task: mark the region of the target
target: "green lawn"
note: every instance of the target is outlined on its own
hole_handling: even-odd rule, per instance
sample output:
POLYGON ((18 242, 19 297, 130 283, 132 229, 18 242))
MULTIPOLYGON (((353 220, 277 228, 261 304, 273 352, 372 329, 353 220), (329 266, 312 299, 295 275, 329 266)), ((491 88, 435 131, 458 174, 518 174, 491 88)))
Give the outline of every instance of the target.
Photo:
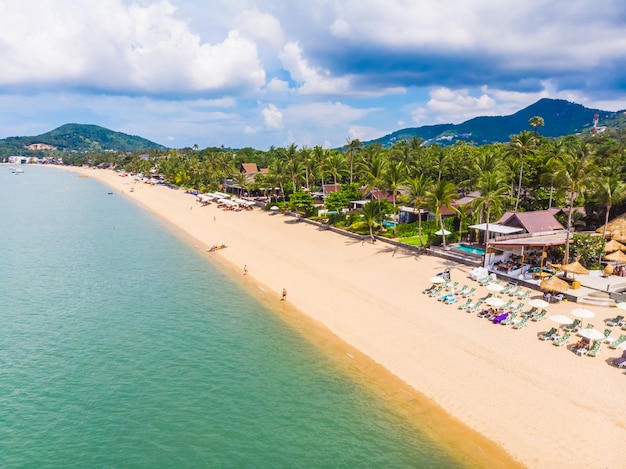
MULTIPOLYGON (((416 246, 420 246, 419 236, 411 236, 413 237, 400 238, 399 241, 406 244, 416 246)), ((423 234, 422 239, 422 244, 423 246, 427 246, 428 236, 423 234)))

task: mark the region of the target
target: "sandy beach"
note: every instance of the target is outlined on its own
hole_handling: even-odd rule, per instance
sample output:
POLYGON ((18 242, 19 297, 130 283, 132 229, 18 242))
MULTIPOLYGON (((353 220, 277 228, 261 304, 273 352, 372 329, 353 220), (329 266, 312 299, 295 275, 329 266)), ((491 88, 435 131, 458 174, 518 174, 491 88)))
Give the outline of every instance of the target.
MULTIPOLYGON (((530 468, 562 467, 589 468, 626 467, 624 448, 626 437, 626 376, 607 363, 622 354, 604 345, 598 357, 580 357, 563 347, 559 348, 537 339, 537 334, 559 325, 547 319, 516 331, 509 326, 495 325, 421 293, 429 284, 428 278, 445 269, 450 269, 453 280, 477 289, 475 299, 489 292, 468 277, 469 267, 429 256, 418 257, 383 243, 365 243, 277 214, 271 214, 256 208, 250 212, 221 211, 215 204, 201 206, 185 191, 136 183, 111 171, 82 168, 71 169, 99 180, 179 228, 210 260, 222 263, 243 279, 243 267, 247 266, 246 285, 260 292, 279 312, 290 308, 314 321, 397 377, 399 385, 406 383, 406 392, 426 397, 450 415, 486 439, 477 438, 450 423, 449 435, 439 435, 448 444, 473 454, 470 464, 486 467, 509 467, 517 463, 530 468), (227 248, 207 254, 207 246, 225 243, 227 248), (283 287, 287 290, 287 302, 279 302, 283 287)), ((604 319, 620 313, 614 308, 589 307, 597 314, 591 321, 597 329, 604 330, 604 319)), ((577 304, 568 302, 548 306, 549 314, 568 314, 577 304)), ((618 337, 622 331, 616 326, 611 336, 618 337)), ((531 298, 541 297, 538 291, 531 298)))

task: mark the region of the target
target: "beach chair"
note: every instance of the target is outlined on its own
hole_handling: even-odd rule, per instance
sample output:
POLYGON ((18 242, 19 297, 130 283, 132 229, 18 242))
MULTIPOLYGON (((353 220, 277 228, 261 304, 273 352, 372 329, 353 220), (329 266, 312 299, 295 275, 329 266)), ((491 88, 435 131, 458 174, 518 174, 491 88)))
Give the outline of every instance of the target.
POLYGON ((437 300, 442 302, 446 300, 448 297, 452 297, 455 296, 451 293, 443 293, 437 300))
POLYGON ((461 296, 465 297, 466 298, 470 297, 476 292, 476 288, 472 287, 471 289, 461 294, 461 296))
POLYGON ((538 308, 536 307, 532 307, 529 310, 522 313, 522 316, 528 316, 532 317, 538 310, 538 308))
POLYGON ((622 351, 622 356, 613 360, 612 360, 611 364, 620 368, 626 367, 626 350, 622 351))
POLYGON ((598 355, 603 341, 601 340, 594 340, 592 346, 588 352, 587 351, 587 356, 593 357, 597 357, 597 355, 598 355))
POLYGON ((547 310, 543 309, 542 311, 536 314, 531 317, 532 321, 538 322, 542 320, 546 317, 547 313, 547 310))
POLYGON ((446 288, 447 291, 455 291, 458 286, 458 282, 455 282, 451 284, 447 284, 445 288, 446 288))
POLYGON ((483 278, 478 280, 478 282, 481 286, 485 286, 492 282, 492 278, 490 276, 487 276, 483 278))
POLYGON ((578 334, 576 335, 580 335, 580 331, 584 329, 594 329, 594 325, 590 323, 589 323, 583 328, 577 328, 575 332, 578 334))
POLYGON ((469 290, 469 288, 465 283, 461 288, 461 289, 456 292, 456 294, 462 296, 463 294, 469 290))
POLYGON ((501 322, 500 321, 500 325, 505 325, 505 326, 510 324, 513 323, 513 322, 517 315, 516 313, 511 313, 507 316, 508 317, 501 322))
POLYGON ((506 294, 512 290, 515 285, 511 283, 508 283, 501 292, 502 294, 506 294))
POLYGON ((469 306, 470 307, 466 308, 466 312, 470 313, 474 313, 475 312, 481 307, 484 302, 485 301, 479 300, 475 303, 476 304, 469 306))
POLYGON ((603 342, 608 343, 609 343, 614 340, 610 336, 612 332, 612 330, 607 328, 607 329, 604 330, 604 337, 603 342))
POLYGON ((457 300, 457 298, 453 295, 449 295, 444 301, 443 299, 444 304, 448 304, 447 305, 455 303, 457 300))
POLYGON ((558 337, 558 330, 554 327, 547 331, 542 333, 538 335, 538 338, 543 341, 552 340, 558 337))
POLYGON ((620 315, 619 315, 615 317, 607 320, 606 323, 607 326, 609 326, 613 327, 619 325, 623 325, 624 316, 620 315))
POLYGON ((567 332, 560 337, 555 339, 553 343, 554 346, 560 347, 566 345, 569 340, 571 336, 570 332, 567 332))
POLYGON ((626 341, 626 335, 622 334, 621 333, 620 337, 613 341, 609 344, 609 348, 613 349, 617 349, 622 343, 626 341))
POLYGON ((518 322, 513 325, 513 329, 520 329, 526 326, 529 320, 529 317, 524 317, 518 322))
POLYGON ((506 312, 496 316, 492 319, 493 324, 500 324, 510 315, 508 314, 510 313, 506 312))
POLYGON ((531 290, 527 289, 522 293, 518 294, 518 299, 520 300, 524 300, 530 297, 531 293, 532 293, 531 290))
POLYGON ((472 299, 471 298, 467 298, 466 302, 459 305, 458 308, 459 310, 463 310, 467 308, 471 305, 472 301, 472 299))
POLYGON ((521 292, 522 288, 521 286, 517 286, 517 287, 509 291, 508 290, 508 295, 511 296, 516 296, 521 292))
POLYGON ((521 311, 521 310, 524 306, 524 304, 520 302, 516 305, 511 307, 509 310, 509 312, 513 312, 517 313, 521 311))
POLYGON ((509 310, 512 307, 514 300, 510 299, 507 303, 502 306, 501 309, 505 310, 509 310))
POLYGON ((493 297, 493 293, 488 293, 487 295, 481 298, 480 299, 480 300, 485 301, 490 298, 493 297))
POLYGON ((434 297, 438 295, 443 289, 441 286, 439 286, 434 289, 428 294, 430 297, 434 297))
POLYGON ((575 332, 579 329, 581 322, 579 319, 576 319, 571 323, 563 326, 563 330, 567 332, 575 332))

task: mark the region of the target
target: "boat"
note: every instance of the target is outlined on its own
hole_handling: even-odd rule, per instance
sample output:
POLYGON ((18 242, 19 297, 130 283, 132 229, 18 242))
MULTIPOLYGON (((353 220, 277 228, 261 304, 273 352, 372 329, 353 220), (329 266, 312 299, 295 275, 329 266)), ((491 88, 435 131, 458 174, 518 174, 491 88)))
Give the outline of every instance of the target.
POLYGON ((25 172, 23 170, 18 168, 14 168, 12 171, 12 173, 16 174, 20 174, 25 172))

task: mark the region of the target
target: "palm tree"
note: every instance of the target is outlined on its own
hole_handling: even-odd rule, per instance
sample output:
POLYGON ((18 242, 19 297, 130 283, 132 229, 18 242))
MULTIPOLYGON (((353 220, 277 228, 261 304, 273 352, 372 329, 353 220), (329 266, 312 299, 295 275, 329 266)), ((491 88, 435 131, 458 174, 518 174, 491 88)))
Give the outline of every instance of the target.
POLYGON ((524 163, 525 157, 533 153, 536 146, 537 139, 531 132, 523 131, 518 135, 514 136, 509 144, 509 148, 507 152, 510 156, 518 158, 520 162, 519 169, 519 178, 516 201, 514 211, 517 212, 521 195, 521 191, 524 163))
POLYGON ((537 127, 543 127, 544 125, 544 119, 540 116, 534 116, 529 119, 529 124, 534 130, 535 137, 538 137, 538 134, 537 127))
POLYGON ((443 217, 441 211, 443 207, 449 208, 447 209, 459 212, 455 207, 452 206, 452 203, 458 196, 455 184, 452 182, 443 180, 439 180, 431 186, 425 195, 424 199, 425 205, 435 213, 435 215, 439 221, 443 242, 443 248, 446 249, 445 230, 443 222, 443 217))
MULTIPOLYGON (((366 184, 366 193, 374 188, 381 190, 384 184, 386 166, 388 162, 385 158, 382 152, 377 152, 372 155, 371 160, 364 160, 362 163, 362 174, 366 184)), ((378 198, 379 214, 383 213, 380 206, 380 192, 378 198)))
POLYGON ((372 201, 363 206, 361 211, 361 215, 365 224, 369 227, 370 237, 373 243, 375 239, 373 231, 374 227, 381 216, 380 211, 380 206, 372 201))
POLYGON ((618 173, 612 173, 612 174, 605 176, 600 179, 600 187, 597 193, 598 197, 600 203, 604 204, 606 209, 605 218, 605 222, 602 235, 606 240, 606 231, 609 220, 610 211, 613 205, 621 203, 626 197, 626 183, 624 183, 622 175, 618 173))
POLYGON ((396 213, 396 200, 399 189, 406 179, 406 171, 402 162, 398 162, 396 163, 392 163, 388 165, 384 174, 384 183, 386 188, 392 191, 393 197, 393 220, 394 238, 397 234, 396 213))
POLYGON ((546 160, 544 162, 545 171, 542 172, 540 176, 540 184, 550 184, 549 208, 552 208, 553 194, 555 186, 558 182, 559 167, 562 163, 566 148, 565 141, 566 140, 560 139, 551 143, 546 160))
POLYGON ((595 169, 592 163, 589 147, 586 143, 578 140, 574 140, 568 146, 568 150, 563 162, 562 166, 559 171, 559 176, 563 178, 568 191, 568 212, 565 248, 564 264, 569 263, 569 243, 571 234, 572 222, 572 216, 575 198, 582 193, 593 179, 595 169))
POLYGON ((348 140, 348 144, 345 152, 347 161, 349 165, 350 177, 350 184, 354 183, 353 182, 354 169, 356 158, 363 148, 363 144, 361 143, 359 139, 355 139, 351 140, 348 140))
POLYGON ((499 172, 488 172, 483 174, 476 184, 476 188, 481 194, 471 202, 474 210, 485 213, 486 226, 485 233, 485 254, 483 259, 484 265, 482 266, 486 268, 489 237, 489 224, 491 220, 491 216, 494 212, 498 214, 502 212, 506 201, 508 198, 508 184, 504 177, 499 172))
POLYGON ((414 210, 418 213, 418 231, 420 246, 421 248, 423 246, 422 235, 422 221, 421 210, 424 205, 425 196, 428 188, 432 185, 431 181, 427 179, 423 173, 418 175, 418 176, 408 179, 405 187, 410 198, 410 202, 413 206, 414 210))
POLYGON ((343 154, 337 151, 333 151, 328 159, 328 171, 333 177, 335 186, 338 183, 338 179, 348 174, 349 171, 345 157, 343 154))

